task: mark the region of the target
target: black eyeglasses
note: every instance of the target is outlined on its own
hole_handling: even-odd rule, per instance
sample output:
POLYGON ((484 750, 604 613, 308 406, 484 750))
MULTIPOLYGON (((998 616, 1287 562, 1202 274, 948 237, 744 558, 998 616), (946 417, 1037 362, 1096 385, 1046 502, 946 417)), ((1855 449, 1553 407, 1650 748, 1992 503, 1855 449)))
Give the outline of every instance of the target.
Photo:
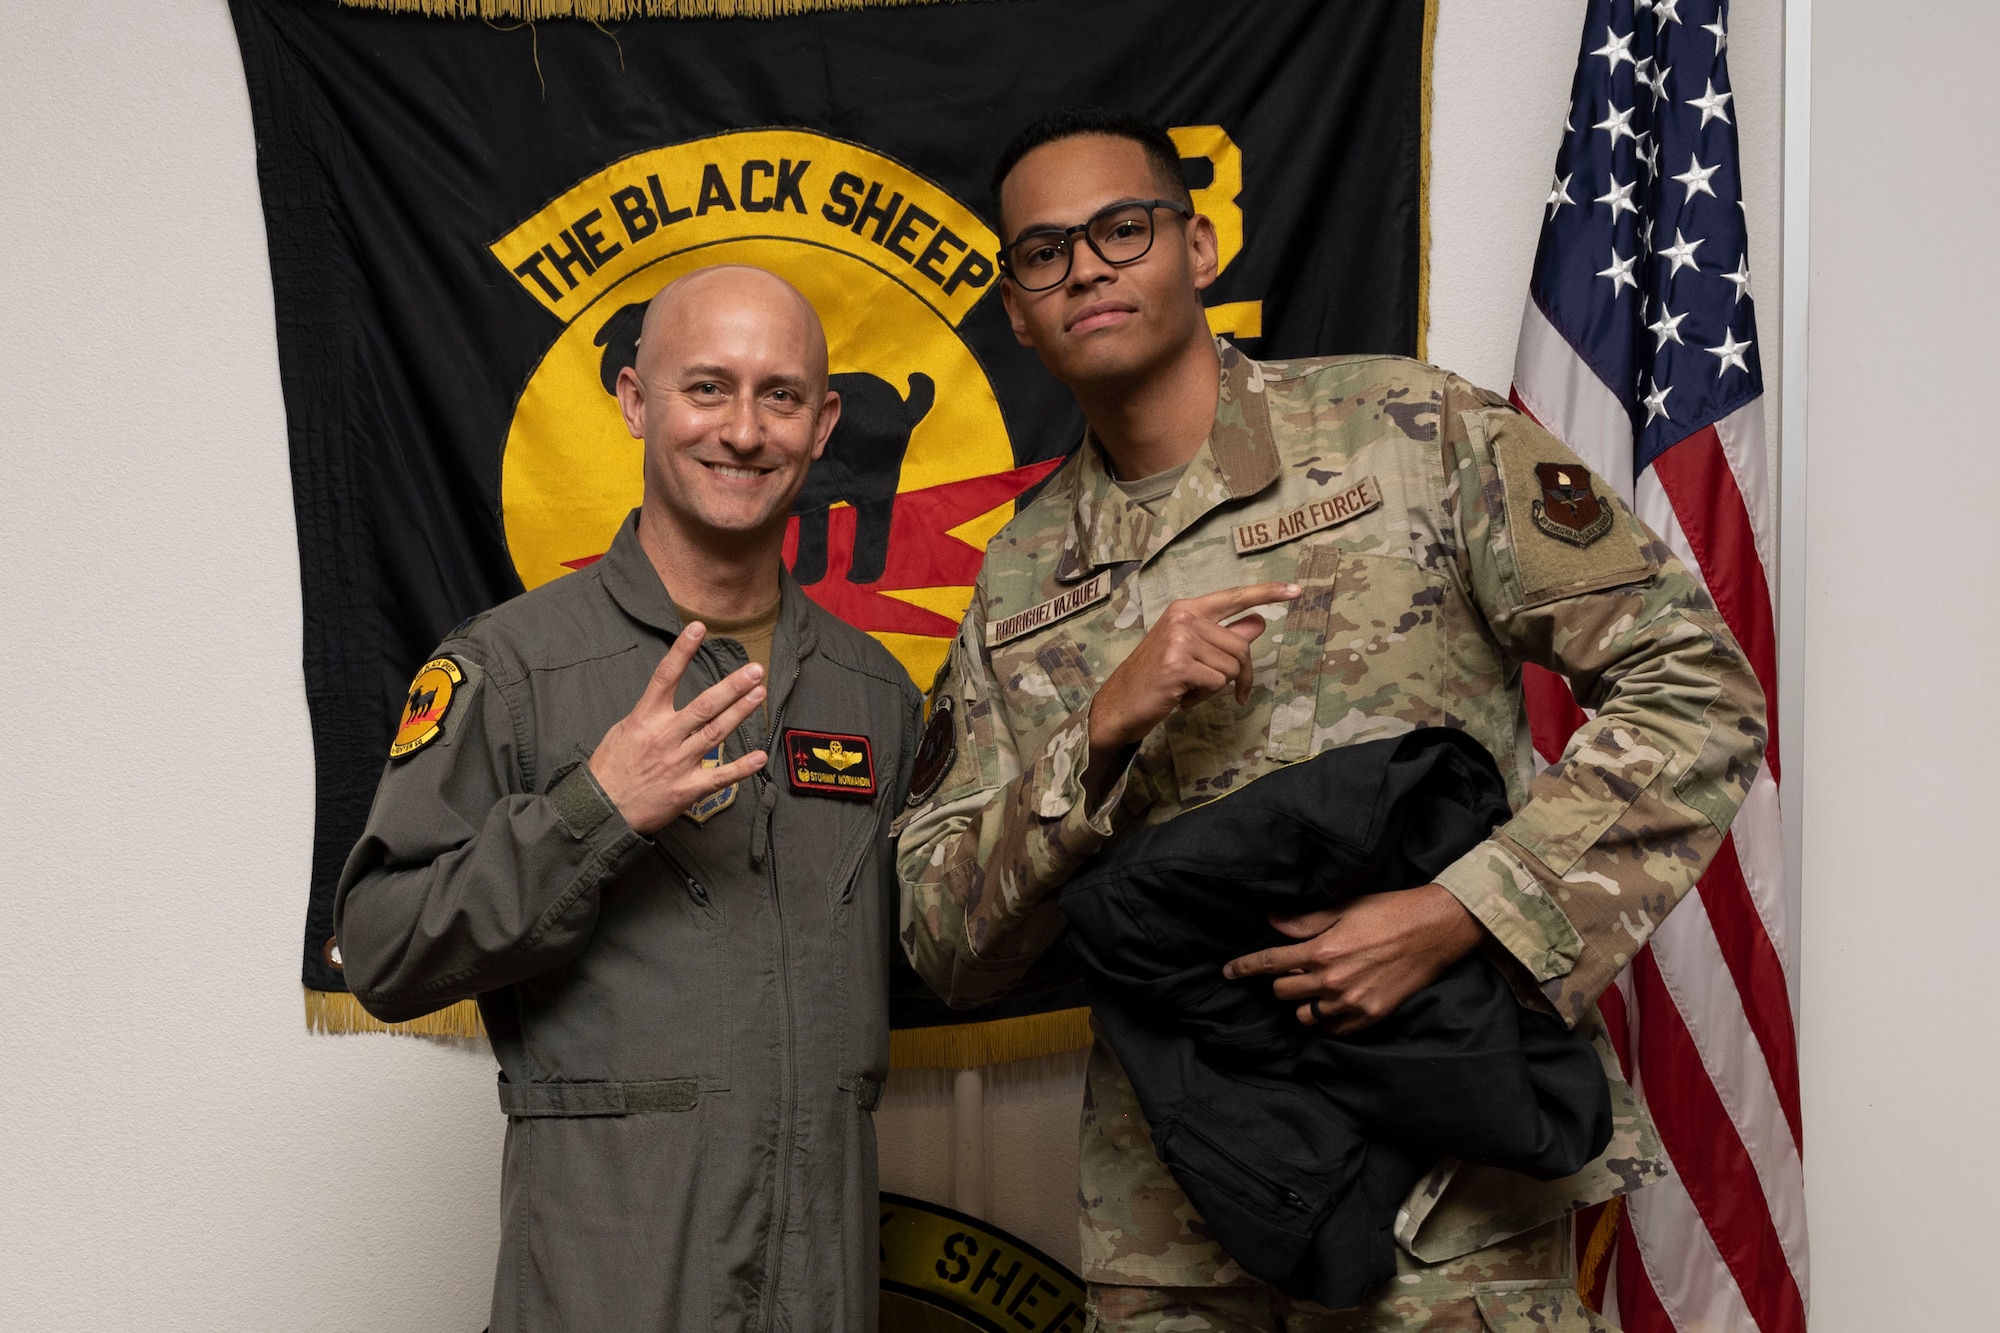
POLYGON ((1027 231, 1002 250, 998 257, 1003 272, 1025 291, 1041 291, 1060 285, 1070 273, 1074 252, 1073 237, 1080 234, 1102 261, 1115 267, 1133 263, 1147 254, 1155 237, 1153 210, 1165 208, 1185 219, 1194 217, 1193 209, 1176 201, 1154 199, 1122 201, 1108 206, 1083 223, 1066 228, 1027 231))

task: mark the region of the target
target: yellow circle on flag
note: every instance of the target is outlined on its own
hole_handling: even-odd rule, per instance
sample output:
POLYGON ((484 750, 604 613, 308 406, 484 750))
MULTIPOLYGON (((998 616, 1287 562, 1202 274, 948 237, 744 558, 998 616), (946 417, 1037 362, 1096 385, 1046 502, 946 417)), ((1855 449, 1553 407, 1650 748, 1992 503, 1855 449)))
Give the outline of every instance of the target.
POLYGON ((508 549, 522 584, 531 589, 599 559, 643 493, 643 443, 629 435, 614 393, 619 353, 628 365, 643 307, 663 286, 698 268, 731 262, 764 268, 792 282, 816 308, 824 327, 843 418, 819 463, 820 481, 874 470, 878 496, 826 494, 796 507, 785 551, 809 597, 881 641, 920 682, 931 679, 964 612, 983 546, 1013 513, 1012 499, 1023 485, 995 390, 956 327, 991 285, 990 232, 945 190, 863 147, 805 131, 745 131, 643 153, 582 182, 493 246, 511 271, 545 247, 561 252, 560 224, 597 210, 601 255, 615 240, 619 251, 587 276, 572 265, 556 276, 580 280, 576 288, 527 286, 567 324, 532 373, 516 405, 502 460, 502 519, 508 549), (768 162, 800 172, 798 207, 696 209, 698 180, 761 181, 768 162), (858 211, 870 191, 942 237, 948 225, 965 233, 947 261, 894 228, 872 228, 858 211), (606 202, 649 209, 644 238, 635 238, 606 202), (668 227, 651 221, 670 212, 692 214, 668 227), (954 281, 958 266, 972 266, 977 279, 954 281))

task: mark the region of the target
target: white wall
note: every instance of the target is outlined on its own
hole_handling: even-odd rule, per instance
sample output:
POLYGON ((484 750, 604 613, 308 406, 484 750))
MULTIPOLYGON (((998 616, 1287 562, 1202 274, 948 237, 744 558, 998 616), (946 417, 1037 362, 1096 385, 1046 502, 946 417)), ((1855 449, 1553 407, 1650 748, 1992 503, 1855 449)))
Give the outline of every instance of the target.
POLYGON ((2000 459, 1985 398, 2000 357, 2000 284, 1991 259, 2000 195, 1993 178, 1990 55, 2000 37, 2000 12, 1975 0, 1885 6, 1872 0, 1816 0, 1813 8, 1810 398, 1804 746, 1806 881, 1803 1077, 1816 1327, 1826 1333, 1995 1326, 1986 1265, 2000 1243, 2000 1171, 1988 1118, 2000 1097, 1992 1019, 2000 991, 1991 945, 2000 927, 1991 838, 2000 736, 1988 674, 2000 658, 2000 552, 1992 516, 2000 506, 2000 459))
MULTIPOLYGON (((242 72, 221 0, 60 6, 0 0, 0 613, 0 1061, 16 1087, 0 1146, 0 1328, 29 1330, 475 1330, 484 1322, 502 1125, 484 1051, 412 1039, 309 1037, 303 1030, 295 964, 311 828, 311 754, 299 671, 300 607, 267 267, 242 72)), ((1513 339, 1576 49, 1580 4, 1444 1, 1437 44, 1432 357, 1496 388, 1508 383, 1513 339)), ((1074 1254, 1070 1225, 1077 1061, 1068 1059, 990 1080, 992 1218, 1061 1254, 1074 1254)), ((1776 0, 1739 0, 1732 43, 1768 374, 1775 374, 1780 37, 1776 0)), ((1836 521, 1888 528, 1890 482, 1919 497, 1942 474, 1863 467, 1858 425, 1850 497, 1830 470, 1826 592, 1885 588, 1906 563, 1973 540, 1976 497, 1954 483, 1955 506, 1923 509, 1909 556, 1838 551, 1836 521)), ((902 1083, 884 1133, 887 1185, 946 1194, 949 1085, 939 1077, 902 1083)), ((1834 1176, 1824 1156, 1844 1144, 1835 1105, 1867 1068, 1838 1046, 1808 1048, 1816 1175, 1913 1213, 1931 1178, 1834 1176)), ((1816 864, 1869 907, 1898 876, 1863 816, 1872 793, 1851 765, 1852 803, 1816 864)), ((1847 710, 1907 657, 1886 629, 1862 652, 1828 641, 1827 706, 1847 710)), ((1910 1141, 1957 1112, 1887 1098, 1852 1131, 1910 1141)), ((1897 585, 1896 613, 1907 630, 1943 633, 1948 585, 1934 577, 1897 585)), ((1962 717, 1870 737, 1901 774, 1922 772, 1917 738, 1971 727, 1962 717)), ((1862 1020, 1860 988, 1832 949, 1816 1002, 1862 1020)), ((1925 887, 1957 870, 1954 927, 1973 909, 1971 867, 1931 855, 1925 887)), ((1926 196, 1911 186, 1858 204, 1870 225, 1926 196)), ((1822 1246, 1840 1243, 1841 1193, 1814 1195, 1822 1246)), ((1855 420, 1906 408, 1893 389, 1868 402, 1854 375, 1855 420)), ((1909 815, 1948 846, 1950 801, 1909 815)), ((1896 1069, 1922 1090, 1925 1058, 1904 1045, 1896 1069)), ((1907 712, 1931 705, 1915 685, 1891 696, 1907 712)), ((1974 548, 1958 568, 1993 562, 1974 548)))

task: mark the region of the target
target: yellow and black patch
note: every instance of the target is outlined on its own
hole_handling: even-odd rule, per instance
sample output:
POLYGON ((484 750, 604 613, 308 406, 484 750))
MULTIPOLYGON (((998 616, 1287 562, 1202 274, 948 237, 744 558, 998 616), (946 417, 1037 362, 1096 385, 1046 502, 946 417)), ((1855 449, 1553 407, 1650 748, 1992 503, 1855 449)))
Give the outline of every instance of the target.
POLYGON ((450 658, 440 657, 427 662, 418 672, 407 693, 398 729, 390 748, 390 758, 400 758, 412 753, 433 741, 442 733, 442 725, 457 688, 465 679, 460 669, 450 658))
POLYGON ((795 791, 870 799, 876 795, 877 785, 870 744, 866 736, 786 729, 783 744, 789 783, 795 791))

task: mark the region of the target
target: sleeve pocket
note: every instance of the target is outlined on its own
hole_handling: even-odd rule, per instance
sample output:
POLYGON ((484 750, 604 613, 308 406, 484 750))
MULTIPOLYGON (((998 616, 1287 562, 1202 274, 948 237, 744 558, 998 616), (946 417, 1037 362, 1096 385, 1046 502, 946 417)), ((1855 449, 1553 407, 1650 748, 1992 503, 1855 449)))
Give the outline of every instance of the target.
POLYGON ((1632 727, 1608 723, 1599 727, 1587 742, 1535 782, 1529 802, 1508 826, 1507 833, 1558 876, 1566 874, 1626 812, 1672 758, 1672 751, 1661 748, 1632 727))

